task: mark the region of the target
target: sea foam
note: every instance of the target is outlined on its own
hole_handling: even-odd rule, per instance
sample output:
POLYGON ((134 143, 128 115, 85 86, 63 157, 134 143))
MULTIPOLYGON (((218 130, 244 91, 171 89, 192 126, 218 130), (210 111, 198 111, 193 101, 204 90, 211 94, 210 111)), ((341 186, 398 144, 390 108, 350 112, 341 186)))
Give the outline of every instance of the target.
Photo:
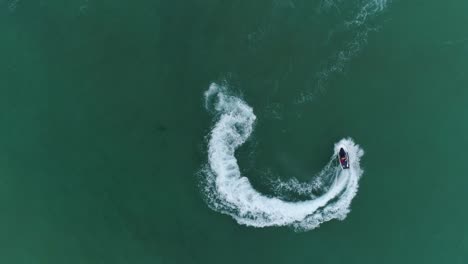
POLYGON ((267 196, 254 189, 247 177, 242 175, 235 155, 235 150, 247 141, 253 131, 256 118, 252 108, 238 97, 230 95, 224 86, 213 83, 205 93, 205 106, 210 110, 214 111, 216 121, 209 136, 208 143, 208 163, 202 171, 202 190, 209 206, 214 210, 231 216, 240 224, 255 227, 282 226, 290 226, 298 230, 310 230, 318 227, 321 223, 334 219, 343 220, 349 212, 351 202, 357 192, 359 180, 363 172, 360 166, 360 160, 364 153, 362 149, 350 139, 343 139, 336 143, 330 160, 323 170, 314 176, 309 183, 278 182, 278 188, 304 188, 298 192, 310 189, 322 189, 321 195, 311 195, 309 200, 295 202, 284 200, 278 197, 267 196), (350 161, 350 169, 342 170, 336 160, 336 156, 341 146, 348 152, 350 161))

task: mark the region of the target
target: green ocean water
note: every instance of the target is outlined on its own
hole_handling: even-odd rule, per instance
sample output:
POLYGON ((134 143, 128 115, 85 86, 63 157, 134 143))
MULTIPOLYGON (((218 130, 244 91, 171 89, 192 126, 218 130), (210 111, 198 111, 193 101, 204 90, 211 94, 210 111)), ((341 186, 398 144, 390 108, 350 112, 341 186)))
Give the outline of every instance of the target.
POLYGON ((468 2, 459 0, 439 1, 285 1, 277 0, 245 1, 102 1, 88 0, 52 1, 0 0, 0 263, 335 263, 468 263, 468 212, 465 202, 468 99, 468 2), (268 180, 275 178, 307 181, 326 164, 333 152, 333 144, 344 137, 352 137, 365 151, 361 163, 364 173, 345 221, 331 220, 308 232, 296 232, 290 227, 272 227, 258 228, 239 225, 233 218, 210 209, 200 186, 201 171, 208 159, 208 137, 216 119, 204 106, 204 93, 213 81, 226 84, 231 92, 252 107, 257 119, 253 134, 236 154, 242 172, 261 193, 274 195, 268 180))

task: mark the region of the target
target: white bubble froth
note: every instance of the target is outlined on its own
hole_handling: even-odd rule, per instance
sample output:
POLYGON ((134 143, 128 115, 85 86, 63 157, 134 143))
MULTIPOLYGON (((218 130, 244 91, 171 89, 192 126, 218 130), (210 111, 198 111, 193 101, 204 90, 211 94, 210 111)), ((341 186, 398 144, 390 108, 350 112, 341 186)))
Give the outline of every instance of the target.
MULTIPOLYGON (((210 134, 208 145, 208 163, 202 174, 203 178, 203 192, 210 207, 217 211, 231 216, 240 224, 256 227, 279 226, 290 226, 298 230, 309 230, 318 227, 321 223, 334 219, 343 220, 350 210, 350 204, 357 192, 359 179, 363 172, 360 166, 360 159, 364 153, 362 149, 350 139, 343 139, 334 145, 334 152, 329 162, 325 167, 316 177, 327 179, 327 181, 316 180, 296 186, 307 189, 315 189, 320 188, 324 191, 318 196, 311 196, 309 200, 293 202, 274 197, 267 196, 254 189, 247 177, 242 175, 235 155, 236 149, 242 145, 248 139, 252 132, 256 118, 251 107, 239 98, 227 94, 224 87, 213 83, 205 93, 206 107, 214 106, 217 120, 210 134), (341 146, 349 153, 351 169, 342 170, 336 162, 336 156, 341 146), (320 184, 328 186, 316 186, 320 184)), ((287 186, 295 187, 287 183, 278 183, 287 186)), ((301 189, 296 191, 301 194, 301 189)))

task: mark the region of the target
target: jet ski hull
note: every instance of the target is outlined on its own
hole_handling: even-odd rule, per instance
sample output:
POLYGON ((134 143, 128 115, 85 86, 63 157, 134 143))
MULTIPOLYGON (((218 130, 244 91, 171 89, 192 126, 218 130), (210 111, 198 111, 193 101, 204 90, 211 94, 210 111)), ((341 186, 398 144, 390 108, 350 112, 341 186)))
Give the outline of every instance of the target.
POLYGON ((348 169, 350 168, 349 159, 348 153, 346 152, 344 157, 346 158, 342 159, 342 157, 338 156, 338 162, 339 162, 341 167, 343 168, 341 169, 348 169))

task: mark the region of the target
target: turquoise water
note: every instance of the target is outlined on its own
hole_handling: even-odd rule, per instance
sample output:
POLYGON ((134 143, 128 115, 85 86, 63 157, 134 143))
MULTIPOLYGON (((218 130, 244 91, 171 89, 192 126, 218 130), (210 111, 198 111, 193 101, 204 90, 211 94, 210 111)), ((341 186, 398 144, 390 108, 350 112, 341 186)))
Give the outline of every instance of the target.
MULTIPOLYGON (((468 259, 467 223, 468 215, 464 201, 466 180, 464 151, 467 147, 468 57, 467 3, 460 1, 295 1, 265 0, 252 2, 189 1, 181 2, 143 1, 139 2, 78 0, 33 2, 0 0, 0 209, 0 259, 2 263, 413 263, 466 263, 468 259), (339 207, 346 213, 315 226, 297 229, 296 221, 282 222, 281 226, 255 227, 261 219, 250 217, 255 208, 246 211, 251 224, 247 226, 239 210, 260 200, 238 203, 218 197, 218 192, 239 196, 242 192, 220 188, 204 189, 212 163, 209 157, 212 132, 223 116, 213 106, 205 107, 205 93, 213 82, 226 88, 225 94, 242 101, 256 117, 251 132, 235 153, 240 175, 246 176, 253 190, 267 199, 279 198, 292 204, 319 199, 331 188, 327 181, 311 194, 298 192, 311 185, 333 156, 335 143, 349 136, 365 152, 357 166, 363 170, 362 176, 327 174, 329 179, 357 179, 356 184, 339 190, 357 190, 347 206, 339 207), (294 179, 303 184, 285 193, 278 189, 279 183, 290 183, 294 179), (227 201, 233 206, 229 209, 212 206, 227 201)), ((341 193, 316 210, 306 207, 306 215, 317 215, 345 197, 341 193)), ((286 208, 281 215, 289 217, 295 210, 286 208)), ((275 207, 263 210, 261 216, 269 215, 275 207)))

